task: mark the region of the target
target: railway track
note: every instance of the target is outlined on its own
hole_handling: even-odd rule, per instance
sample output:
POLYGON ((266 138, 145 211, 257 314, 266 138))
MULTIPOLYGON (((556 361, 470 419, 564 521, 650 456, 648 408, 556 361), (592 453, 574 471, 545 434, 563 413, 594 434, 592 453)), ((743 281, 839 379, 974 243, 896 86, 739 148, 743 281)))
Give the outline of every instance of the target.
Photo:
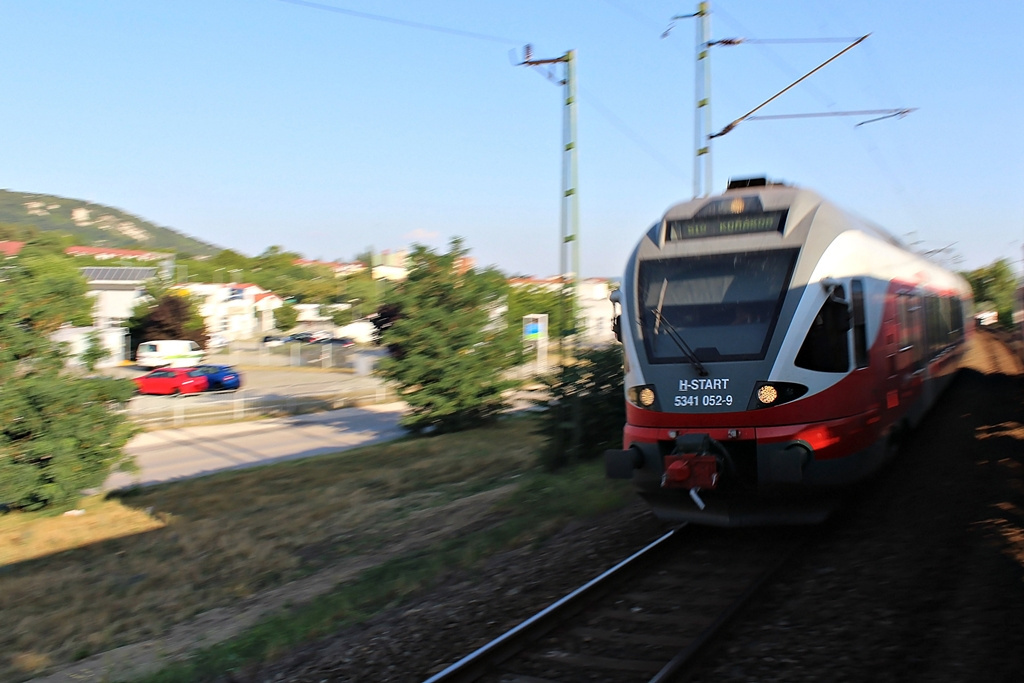
POLYGON ((672 681, 682 675, 724 627, 792 555, 810 531, 802 529, 734 530, 682 527, 666 535, 506 633, 431 678, 425 683, 446 683, 467 681, 537 683, 557 681, 587 681, 610 683, 625 681, 672 681))
POLYGON ((988 367, 994 371, 998 371, 1010 375, 1024 371, 1024 359, 1017 356, 1011 345, 1012 338, 1010 334, 1000 330, 993 330, 982 328, 976 333, 976 342, 983 349, 989 364, 988 367))

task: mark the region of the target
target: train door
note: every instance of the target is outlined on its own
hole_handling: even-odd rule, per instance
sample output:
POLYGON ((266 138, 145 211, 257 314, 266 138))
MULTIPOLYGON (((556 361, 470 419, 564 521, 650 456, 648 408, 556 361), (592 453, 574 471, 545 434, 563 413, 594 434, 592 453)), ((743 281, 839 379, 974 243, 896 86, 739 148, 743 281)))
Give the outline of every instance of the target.
POLYGON ((923 381, 922 375, 924 367, 925 346, 923 310, 922 297, 915 292, 909 291, 897 294, 899 335, 899 348, 897 358, 898 392, 898 403, 904 406, 912 405, 920 392, 923 381))
POLYGON ((869 356, 867 338, 864 285, 862 279, 855 278, 850 281, 851 297, 851 329, 853 337, 854 367, 858 369, 867 368, 869 364, 869 356))
MULTIPOLYGON (((871 351, 868 340, 868 319, 867 310, 868 304, 864 281, 860 278, 851 278, 850 283, 850 330, 854 372, 865 375, 865 381, 861 384, 869 394, 866 398, 870 406, 870 425, 880 418, 882 411, 880 407, 888 403, 887 393, 890 389, 879 379, 883 372, 887 375, 894 374, 892 362, 887 361, 882 371, 871 367, 871 351)), ((886 355, 894 358, 896 351, 894 309, 883 304, 883 312, 879 319, 881 326, 874 337, 886 355)))
POLYGON ((902 361, 900 351, 903 346, 902 321, 904 315, 902 302, 903 296, 899 294, 886 293, 885 300, 882 328, 879 338, 883 345, 882 347, 885 359, 884 370, 886 378, 884 383, 885 399, 883 404, 888 412, 899 405, 900 365, 902 361))

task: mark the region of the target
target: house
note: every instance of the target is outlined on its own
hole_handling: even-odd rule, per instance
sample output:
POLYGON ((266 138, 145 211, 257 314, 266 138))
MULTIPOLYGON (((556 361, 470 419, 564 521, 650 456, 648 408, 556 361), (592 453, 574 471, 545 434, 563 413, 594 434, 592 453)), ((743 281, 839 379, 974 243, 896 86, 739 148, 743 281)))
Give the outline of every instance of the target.
POLYGON ((174 260, 174 254, 137 250, 104 247, 70 246, 65 249, 64 253, 70 256, 78 257, 82 256, 91 257, 98 260, 109 260, 114 259, 144 261, 142 262, 174 260))
POLYGON ((87 295, 95 301, 93 312, 93 325, 98 328, 121 327, 132 315, 134 308, 145 296, 145 283, 157 275, 157 269, 150 267, 85 267, 80 269, 87 283, 87 295))
MULTIPOLYGON (((608 280, 597 278, 588 278, 578 282, 576 291, 577 313, 579 328, 579 339, 581 343, 589 345, 601 345, 610 343, 615 340, 612 328, 612 319, 615 314, 613 305, 608 298, 612 289, 608 280)), ((548 278, 518 277, 509 279, 509 285, 513 287, 534 287, 555 293, 564 286, 565 280, 557 276, 548 278)), ((550 311, 534 311, 534 313, 553 313, 550 311)))
POLYGON ((204 319, 207 333, 212 337, 219 336, 225 341, 233 341, 255 338, 274 328, 273 311, 284 303, 278 295, 251 283, 190 283, 176 287, 199 300, 199 311, 204 319))
POLYGON ((67 363, 71 366, 85 366, 81 356, 88 348, 92 335, 96 335, 100 348, 107 352, 105 357, 96 362, 95 368, 113 367, 121 364, 128 358, 130 353, 128 348, 129 340, 128 330, 123 327, 73 327, 66 324, 50 335, 50 339, 56 342, 64 344, 68 355, 67 363))
POLYGON ((335 277, 342 277, 365 271, 367 267, 363 264, 358 262, 349 263, 337 262, 327 262, 300 258, 295 260, 293 264, 305 267, 312 267, 317 266, 327 268, 333 272, 335 277))
POLYGON ((377 265, 372 268, 372 276, 374 280, 386 280, 390 282, 400 282, 405 280, 407 276, 407 270, 404 266, 382 265, 377 265))
POLYGON ((6 258, 12 258, 18 255, 24 246, 25 242, 15 241, 0 241, 0 255, 2 255, 6 258))

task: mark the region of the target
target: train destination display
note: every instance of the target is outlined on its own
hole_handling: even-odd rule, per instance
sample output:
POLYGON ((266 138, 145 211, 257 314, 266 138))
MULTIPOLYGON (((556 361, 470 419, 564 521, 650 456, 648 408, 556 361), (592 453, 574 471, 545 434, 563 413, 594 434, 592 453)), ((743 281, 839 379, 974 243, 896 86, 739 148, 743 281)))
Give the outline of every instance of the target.
POLYGON ((785 211, 774 211, 764 213, 711 216, 680 220, 669 220, 666 225, 668 241, 672 241, 717 236, 727 236, 765 232, 781 232, 784 225, 785 211))

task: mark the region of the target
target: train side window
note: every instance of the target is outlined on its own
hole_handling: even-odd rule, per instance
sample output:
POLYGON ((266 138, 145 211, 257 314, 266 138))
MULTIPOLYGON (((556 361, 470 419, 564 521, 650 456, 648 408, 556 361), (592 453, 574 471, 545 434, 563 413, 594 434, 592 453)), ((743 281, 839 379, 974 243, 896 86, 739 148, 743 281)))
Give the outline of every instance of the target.
POLYGON ((950 346, 954 340, 953 303, 953 297, 942 297, 941 302, 941 312, 944 335, 944 341, 943 348, 950 346))
POLYGON ((952 297, 951 302, 951 309, 952 325, 951 336, 956 341, 963 339, 964 327, 962 300, 958 297, 952 297))
POLYGON ((927 358, 930 359, 936 356, 945 347, 945 336, 942 323, 941 308, 941 299, 933 294, 924 296, 925 318, 926 323, 925 327, 927 344, 927 358))
POLYGON ((909 296, 899 293, 898 298, 899 328, 899 349, 901 352, 909 349, 913 344, 912 340, 911 327, 912 326, 909 296))
POLYGON ((843 302, 844 292, 841 286, 835 289, 832 296, 828 297, 817 314, 795 360, 795 365, 805 369, 822 372, 847 372, 849 368, 849 353, 848 332, 850 328, 850 317, 847 304, 843 302))
POLYGON ((868 366, 868 355, 863 282, 859 279, 852 279, 851 284, 852 319, 855 363, 857 368, 863 368, 868 366))

